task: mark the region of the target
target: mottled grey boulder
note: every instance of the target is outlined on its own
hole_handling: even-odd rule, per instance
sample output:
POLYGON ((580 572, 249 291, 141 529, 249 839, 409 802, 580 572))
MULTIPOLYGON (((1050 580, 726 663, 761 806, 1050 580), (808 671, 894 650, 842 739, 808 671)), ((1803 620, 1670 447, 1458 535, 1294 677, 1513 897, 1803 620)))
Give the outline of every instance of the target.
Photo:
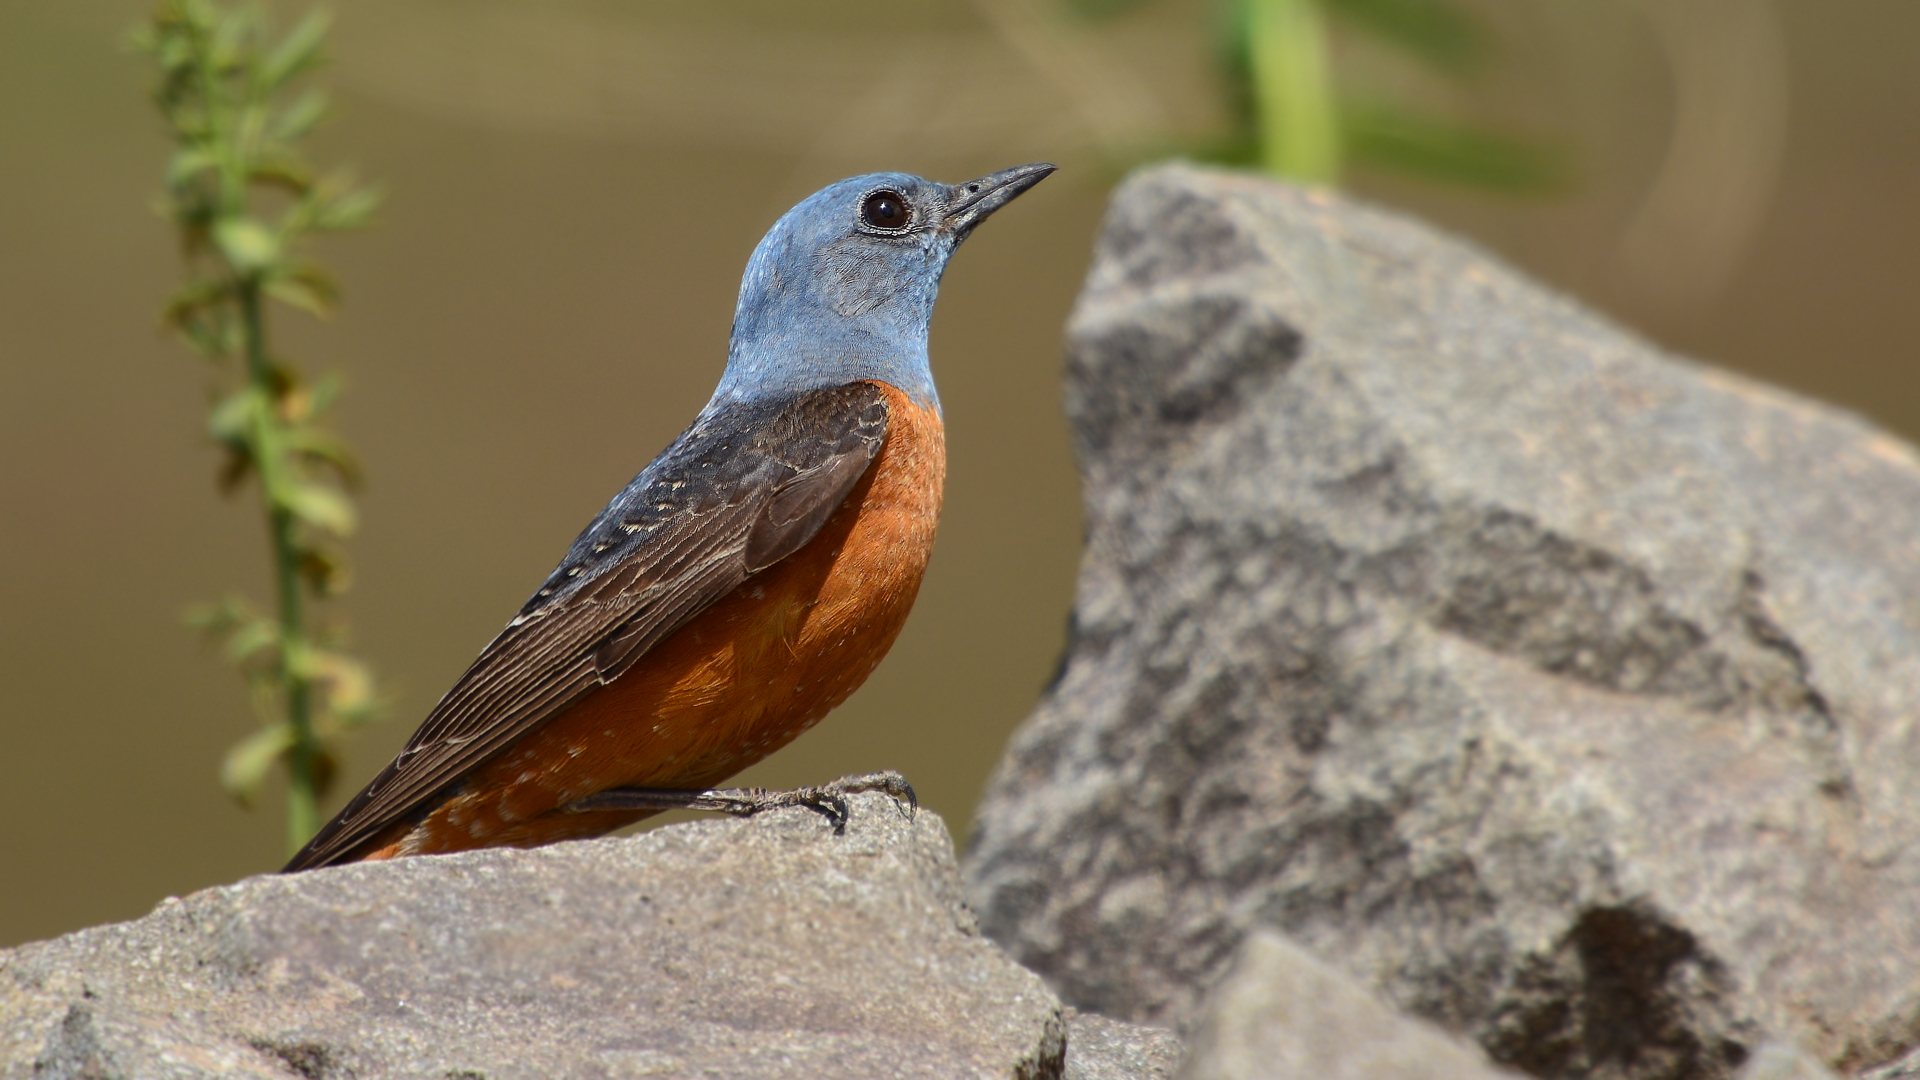
POLYGON ((564 844, 536 851, 494 851, 256 878, 165 904, 145 918, 0 953, 0 1078, 419 1077, 497 1080, 566 1077, 1061 1077, 1065 1066, 1063 1011, 1043 985, 979 935, 960 897, 949 837, 937 816, 924 812, 910 825, 883 796, 860 796, 844 837, 804 810, 670 827, 630 839, 564 844))
POLYGON ((1064 1080, 1172 1080, 1182 1056, 1183 1044, 1171 1031, 1129 1024, 1096 1014, 1081 1012, 1070 1008, 1066 1010, 1068 1039, 1064 1080))
POLYGON ((1274 931, 1261 929, 1248 934, 1229 973, 1215 988, 1195 1027, 1188 1054, 1178 1074, 1181 1080, 1500 1080, 1511 1075, 1492 1066, 1478 1047, 1454 1039, 1435 1026, 1400 1014, 1375 998, 1349 976, 1315 959, 1274 931))
POLYGON ((1717 1078, 1732 1075, 1765 1039, 1783 1039, 1847 1069, 1890 1059, 1920 1040, 1920 471, 1910 447, 1848 414, 1660 353, 1468 247, 1395 216, 1267 182, 1176 167, 1144 172, 1118 191, 1069 332, 1068 402, 1086 483, 1088 542, 1063 670, 990 782, 965 870, 984 928, 1076 1006, 1142 1022, 1185 1026, 1250 929, 1273 925, 1405 1009, 1472 1036, 1498 1060, 1547 1077, 1717 1078))

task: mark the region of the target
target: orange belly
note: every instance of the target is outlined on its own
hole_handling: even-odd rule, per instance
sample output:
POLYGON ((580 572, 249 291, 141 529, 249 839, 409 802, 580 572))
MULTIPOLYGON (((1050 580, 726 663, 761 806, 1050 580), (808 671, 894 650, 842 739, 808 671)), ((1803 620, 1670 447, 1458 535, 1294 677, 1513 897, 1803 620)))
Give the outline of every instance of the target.
POLYGON ((556 808, 610 787, 708 788, 775 751, 820 720, 862 684, 891 647, 913 604, 930 554, 942 499, 945 466, 943 429, 938 415, 885 386, 890 409, 886 441, 862 480, 812 541, 717 602, 651 650, 621 676, 539 727, 472 772, 457 791, 419 820, 401 823, 362 847, 361 860, 492 846, 529 846, 601 834, 652 814, 648 810, 565 814, 556 808))

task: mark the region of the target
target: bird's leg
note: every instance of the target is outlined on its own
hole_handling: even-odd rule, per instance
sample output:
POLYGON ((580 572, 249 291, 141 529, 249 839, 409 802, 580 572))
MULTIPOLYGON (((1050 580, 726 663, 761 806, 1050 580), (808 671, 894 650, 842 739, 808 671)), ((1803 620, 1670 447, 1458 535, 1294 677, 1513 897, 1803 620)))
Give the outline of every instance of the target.
POLYGON ((632 787, 610 788, 561 806, 562 812, 577 813, 616 810, 649 810, 690 809, 720 812, 744 818, 776 808, 803 807, 824 815, 838 835, 844 832, 849 815, 848 794, 878 790, 890 796, 905 815, 912 819, 919 805, 913 789, 901 774, 892 770, 846 777, 821 785, 781 791, 754 788, 698 790, 632 787))

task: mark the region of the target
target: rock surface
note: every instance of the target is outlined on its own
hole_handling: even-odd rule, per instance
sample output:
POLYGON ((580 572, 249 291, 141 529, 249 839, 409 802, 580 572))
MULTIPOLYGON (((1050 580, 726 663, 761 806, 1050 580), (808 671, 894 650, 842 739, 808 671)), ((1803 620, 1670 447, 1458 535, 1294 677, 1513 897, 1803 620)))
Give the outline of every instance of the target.
POLYGON ((1095 1014, 1067 1009, 1068 1040, 1064 1080, 1172 1080, 1182 1057, 1183 1044, 1171 1031, 1128 1024, 1095 1014))
POLYGON ((1457 1041, 1433 1025, 1403 1016, 1375 998, 1352 978, 1319 961, 1271 930, 1255 930, 1246 937, 1236 962, 1214 992, 1195 1027, 1189 1053, 1178 1074, 1181 1080, 1499 1080, 1513 1075, 1493 1067, 1477 1047, 1457 1041))
POLYGON ((1273 925, 1405 1009, 1472 1036, 1498 1060, 1545 1077, 1714 1078, 1730 1076, 1769 1038, 1794 1043, 1848 1070, 1892 1059, 1920 1040, 1920 470, 1911 448, 1848 414, 1657 352, 1474 250, 1395 216, 1265 182, 1171 166, 1135 177, 1117 193, 1069 331, 1068 402, 1085 479, 1089 537, 1060 677, 1012 744, 983 801, 966 870, 983 927, 1076 1006, 1142 1022, 1186 1026, 1250 930, 1273 925))
POLYGON ((1737 1080, 1837 1080, 1836 1075, 1822 1062, 1797 1046, 1779 1043, 1769 1043, 1761 1046, 1741 1068, 1737 1080))
POLYGON ((1920 1080, 1920 1049, 1915 1049, 1901 1058, 1871 1068, 1859 1074, 1859 1080, 1920 1080))
MULTIPOLYGON (((1395 1011, 1351 978, 1268 928, 1249 932, 1226 976, 1215 986, 1193 1027, 1190 1049, 1177 1074, 1179 1080, 1512 1080, 1519 1075, 1492 1065, 1478 1046, 1455 1039, 1438 1027, 1395 1011)), ((1792 1044, 1766 1043, 1750 1054, 1737 1073, 1737 1080, 1835 1080, 1835 1075, 1821 1062, 1792 1044)))
POLYGON ((1063 1010, 1043 985, 979 935, 961 900, 949 836, 935 814, 923 813, 910 825, 886 798, 861 796, 844 837, 804 810, 670 827, 629 839, 566 844, 536 851, 491 851, 251 879, 164 904, 150 916, 0 953, 0 1078, 421 1077, 497 1080, 562 1077, 1061 1077, 1065 1066, 1063 1010))

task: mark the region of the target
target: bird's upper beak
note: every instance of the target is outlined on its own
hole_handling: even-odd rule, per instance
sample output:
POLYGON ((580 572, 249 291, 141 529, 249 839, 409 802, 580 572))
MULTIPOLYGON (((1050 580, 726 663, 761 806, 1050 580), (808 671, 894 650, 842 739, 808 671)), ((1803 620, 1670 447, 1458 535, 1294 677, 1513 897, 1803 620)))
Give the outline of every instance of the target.
POLYGON ((1006 169, 950 188, 951 196, 943 227, 963 239, 980 222, 1055 171, 1057 167, 1050 163, 1034 163, 1006 169))

